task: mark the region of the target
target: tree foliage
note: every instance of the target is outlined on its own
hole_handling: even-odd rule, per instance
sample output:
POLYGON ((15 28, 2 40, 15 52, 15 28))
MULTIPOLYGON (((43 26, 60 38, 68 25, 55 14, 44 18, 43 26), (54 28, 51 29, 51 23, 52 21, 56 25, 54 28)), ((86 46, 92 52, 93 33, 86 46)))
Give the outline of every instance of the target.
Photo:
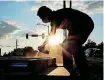
POLYGON ((102 42, 98 44, 95 44, 97 43, 89 39, 85 45, 84 47, 83 45, 84 50, 90 49, 89 50, 89 55, 90 57, 94 57, 103 58, 103 42, 102 42))

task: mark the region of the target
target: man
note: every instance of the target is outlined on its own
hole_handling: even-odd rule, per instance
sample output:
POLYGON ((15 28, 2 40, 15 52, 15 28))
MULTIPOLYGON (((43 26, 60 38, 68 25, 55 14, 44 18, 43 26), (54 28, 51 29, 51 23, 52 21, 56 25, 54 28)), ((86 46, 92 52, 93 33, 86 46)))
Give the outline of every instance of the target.
MULTIPOLYGON (((75 65, 77 69, 80 74, 80 75, 84 77, 88 75, 88 70, 85 57, 84 51, 82 50, 82 46, 85 42, 92 31, 94 27, 94 24, 91 18, 92 17, 90 17, 86 14, 80 11, 76 10, 70 8, 60 9, 56 11, 53 11, 47 7, 45 6, 41 6, 43 7, 40 7, 37 13, 37 15, 41 18, 44 23, 46 23, 50 22, 51 26, 51 29, 50 36, 55 34, 57 28, 58 29, 67 29, 69 33, 68 32, 68 37, 64 40, 63 45, 63 63, 65 68, 71 72, 74 72, 69 69, 71 65, 70 64, 70 60, 74 60, 75 61, 75 65)), ((47 42, 46 40, 39 48, 40 48, 40 49, 44 47, 47 42)), ((87 80, 87 78, 85 79, 87 80)))

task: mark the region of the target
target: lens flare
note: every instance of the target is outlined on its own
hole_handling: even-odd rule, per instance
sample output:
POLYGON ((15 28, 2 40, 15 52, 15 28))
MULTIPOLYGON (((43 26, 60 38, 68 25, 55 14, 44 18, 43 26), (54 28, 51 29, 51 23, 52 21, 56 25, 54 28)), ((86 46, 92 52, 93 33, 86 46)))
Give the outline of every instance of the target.
POLYGON ((56 45, 61 43, 61 39, 60 36, 51 36, 50 35, 48 44, 51 45, 56 45))

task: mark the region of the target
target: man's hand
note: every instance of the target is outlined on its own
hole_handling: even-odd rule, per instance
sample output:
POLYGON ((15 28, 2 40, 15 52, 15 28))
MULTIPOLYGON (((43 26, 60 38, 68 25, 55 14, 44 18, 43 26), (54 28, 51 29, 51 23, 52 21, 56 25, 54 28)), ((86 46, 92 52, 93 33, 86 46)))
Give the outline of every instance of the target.
POLYGON ((42 45, 38 47, 38 49, 39 51, 44 53, 49 54, 49 51, 48 50, 44 50, 45 46, 46 45, 42 45))
POLYGON ((42 45, 38 47, 38 50, 41 52, 45 51, 44 50, 45 45, 42 45))

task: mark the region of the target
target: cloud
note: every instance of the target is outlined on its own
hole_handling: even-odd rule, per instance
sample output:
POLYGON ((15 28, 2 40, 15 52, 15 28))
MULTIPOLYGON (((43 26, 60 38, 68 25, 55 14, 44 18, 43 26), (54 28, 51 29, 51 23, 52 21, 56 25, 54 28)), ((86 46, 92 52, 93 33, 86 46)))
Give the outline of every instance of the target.
POLYGON ((29 1, 33 1, 31 0, 14 0, 17 2, 29 1))
POLYGON ((88 3, 86 9, 89 11, 98 12, 102 13, 100 12, 103 12, 103 7, 104 9, 103 5, 103 1, 94 1, 90 3, 88 3))
POLYGON ((42 7, 39 5, 35 6, 33 6, 31 7, 31 11, 37 11, 39 7, 42 7))
POLYGON ((34 1, 38 4, 33 6, 32 6, 31 10, 34 11, 38 9, 40 8, 38 7, 45 6, 46 6, 52 9, 52 10, 56 10, 62 8, 63 6, 62 5, 62 1, 56 0, 57 1, 49 0, 44 1, 40 0, 41 1, 34 1))
MULTIPOLYGON (((94 13, 103 13, 103 7, 104 9, 103 5, 103 1, 97 1, 99 0, 91 1, 83 1, 79 0, 78 2, 78 0, 74 0, 72 3, 72 7, 75 9, 77 9, 84 12, 89 14, 94 13)), ((48 0, 44 1, 40 0, 38 1, 34 1, 38 4, 33 6, 32 6, 31 10, 33 11, 37 11, 38 10, 40 6, 46 6, 52 9, 53 10, 55 10, 63 8, 63 1, 58 0, 56 1, 48 0)), ((69 0, 66 0, 66 6, 69 7, 69 0)))
POLYGON ((16 26, 14 21, 1 21, 0 24, 0 39, 5 38, 11 38, 13 33, 15 33, 15 31, 20 30, 17 26, 16 26))
POLYGON ((7 21, 9 20, 5 21, 6 22, 10 25, 14 25, 15 27, 16 23, 15 21, 7 21))

